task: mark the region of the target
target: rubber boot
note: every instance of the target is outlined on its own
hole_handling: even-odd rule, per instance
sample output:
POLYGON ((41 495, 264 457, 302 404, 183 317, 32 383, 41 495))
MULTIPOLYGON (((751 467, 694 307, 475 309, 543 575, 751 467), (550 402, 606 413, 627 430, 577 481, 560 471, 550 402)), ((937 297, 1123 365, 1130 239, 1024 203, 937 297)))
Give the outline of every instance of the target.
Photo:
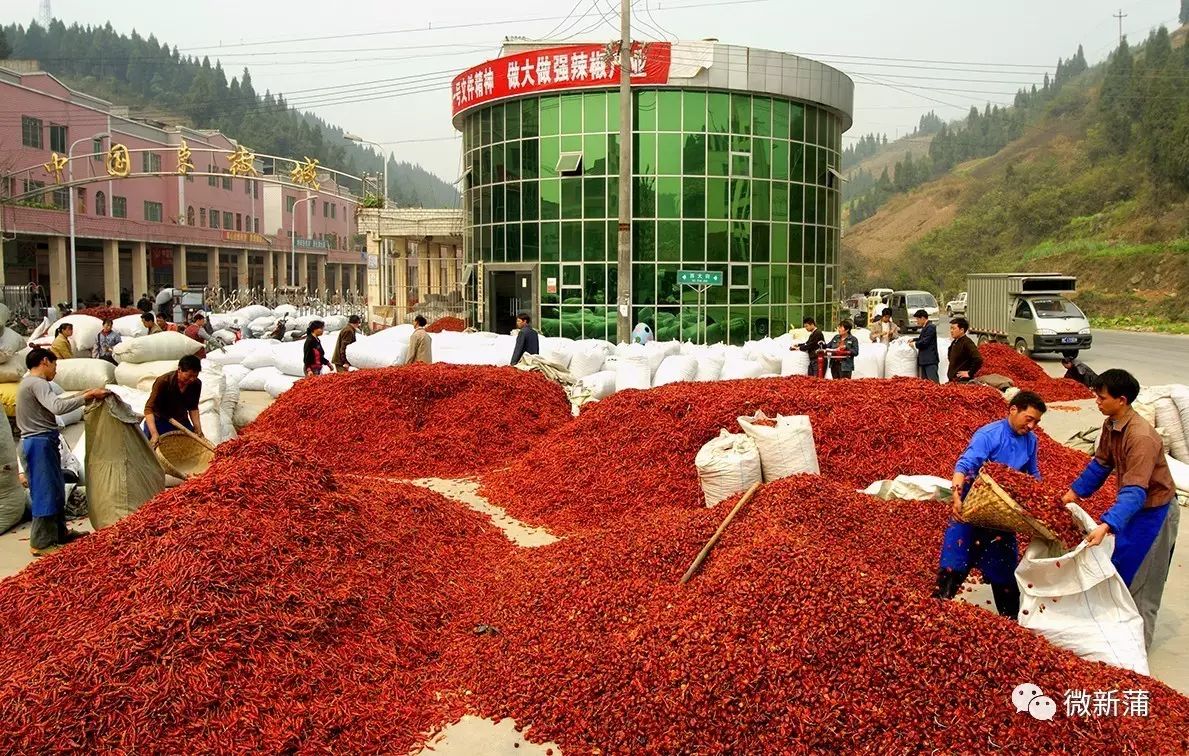
POLYGON ((1017 584, 992 584, 991 587, 996 607, 1000 615, 1017 622, 1020 608, 1020 592, 1017 584))
POLYGON ((937 586, 933 598, 948 600, 955 597, 966 579, 967 573, 953 570, 946 568, 941 568, 938 573, 937 582, 937 586))

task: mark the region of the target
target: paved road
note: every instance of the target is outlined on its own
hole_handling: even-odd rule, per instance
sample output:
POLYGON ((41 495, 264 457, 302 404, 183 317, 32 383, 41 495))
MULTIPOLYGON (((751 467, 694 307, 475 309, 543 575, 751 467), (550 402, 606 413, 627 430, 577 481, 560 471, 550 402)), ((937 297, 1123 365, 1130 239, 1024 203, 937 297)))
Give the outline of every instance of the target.
MULTIPOLYGON (((1097 372, 1116 367, 1128 370, 1144 385, 1163 385, 1173 383, 1189 383, 1189 336, 1101 330, 1094 330, 1093 347, 1078 356, 1097 372)), ((1064 374, 1059 355, 1036 355, 1035 359, 1052 375, 1059 376, 1064 374)))

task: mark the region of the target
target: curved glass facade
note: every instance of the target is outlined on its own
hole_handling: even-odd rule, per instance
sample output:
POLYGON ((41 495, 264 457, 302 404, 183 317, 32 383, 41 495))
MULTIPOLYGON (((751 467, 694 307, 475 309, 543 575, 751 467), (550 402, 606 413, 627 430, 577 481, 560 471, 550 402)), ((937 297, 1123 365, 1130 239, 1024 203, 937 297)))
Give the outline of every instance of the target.
MULTIPOLYGON (((812 105, 772 96, 701 89, 634 89, 632 323, 647 322, 659 338, 735 343, 785 332, 807 314, 824 320, 832 310, 839 235, 839 188, 833 171, 839 164, 842 121, 836 114, 812 105), (678 270, 711 270, 723 273, 723 285, 708 288, 701 313, 696 290, 678 285, 678 270)), ((543 334, 615 340, 618 191, 618 91, 595 90, 506 101, 467 113, 462 123, 468 180, 465 196, 468 261, 532 272, 543 334)), ((534 303, 517 302, 520 309, 531 309, 534 303)))

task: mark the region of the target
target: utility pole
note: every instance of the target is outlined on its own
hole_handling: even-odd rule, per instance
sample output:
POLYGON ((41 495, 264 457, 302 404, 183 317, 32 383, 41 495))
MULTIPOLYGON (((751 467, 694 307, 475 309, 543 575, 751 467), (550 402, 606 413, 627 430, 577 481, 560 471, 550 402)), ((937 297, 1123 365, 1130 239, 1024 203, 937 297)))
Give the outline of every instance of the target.
POLYGON ((619 139, 618 234, 617 261, 617 340, 621 343, 629 342, 631 334, 631 310, 632 260, 631 237, 632 130, 631 69, 630 0, 621 0, 620 90, 619 115, 620 120, 619 139))
POLYGON ((1123 19, 1127 17, 1127 14, 1123 13, 1121 7, 1117 13, 1112 16, 1117 19, 1119 27, 1119 44, 1121 47, 1123 40, 1123 36, 1122 23, 1123 19))

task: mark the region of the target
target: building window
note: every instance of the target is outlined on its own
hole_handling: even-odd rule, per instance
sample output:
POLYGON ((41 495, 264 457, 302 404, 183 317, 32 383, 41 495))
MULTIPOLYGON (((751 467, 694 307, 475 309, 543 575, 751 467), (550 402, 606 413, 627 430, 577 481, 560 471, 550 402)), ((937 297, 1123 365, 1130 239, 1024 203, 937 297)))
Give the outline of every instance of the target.
POLYGON ((233 213, 229 211, 224 211, 222 217, 222 222, 223 228, 229 230, 233 228, 234 220, 233 213))
POLYGON ((232 178, 229 176, 224 176, 222 179, 222 188, 227 191, 232 191, 232 178))
POLYGON ((100 191, 97 191, 95 197, 95 215, 100 216, 107 216, 107 211, 106 196, 104 192, 100 191))
POLYGON ((102 138, 92 140, 92 152, 91 157, 94 162, 100 162, 104 159, 103 142, 102 138))
POLYGON ((235 213, 235 228, 238 232, 243 230, 242 221, 242 213, 235 213))
POLYGON ((188 226, 195 226, 195 222, 196 218, 195 213, 195 209, 192 205, 187 208, 187 219, 186 221, 188 226))
POLYGON ((337 218, 337 205, 331 203, 330 208, 330 216, 332 220, 337 218))
POLYGON ((40 119, 24 116, 22 116, 22 142, 23 146, 37 149, 43 148, 43 123, 40 119))
POLYGON ((68 147, 68 127, 63 125, 51 124, 49 129, 50 133, 50 149, 55 152, 66 154, 68 147))
POLYGON ((206 227, 207 223, 207 212, 206 208, 200 208, 199 211, 200 227, 206 227))
POLYGON ((254 182, 245 179, 244 184, 245 190, 245 194, 252 195, 252 186, 254 182))
POLYGON ((162 203, 149 201, 144 201, 144 220, 152 222, 161 222, 163 218, 163 208, 162 203))
POLYGON ((253 229, 254 233, 260 233, 260 218, 253 218, 253 229))
POLYGON ((67 209, 69 205, 70 199, 69 190, 64 188, 54 189, 52 193, 52 204, 59 209, 67 209))
POLYGON ((127 198, 120 196, 112 196, 112 217, 119 218, 127 218, 127 198))
POLYGON ((208 175, 208 186, 215 187, 218 183, 218 178, 214 174, 216 173, 214 165, 208 164, 208 173, 212 175, 208 175))
POLYGON ((88 206, 86 198, 86 189, 82 187, 77 188, 76 201, 76 207, 81 214, 86 214, 88 211, 88 206))
POLYGON ((251 187, 252 185, 252 196, 254 199, 258 198, 258 189, 259 185, 258 182, 252 182, 251 187))
POLYGON ((330 203, 324 203, 323 210, 324 218, 329 218, 330 214, 330 203))
POLYGON ((142 164, 143 172, 148 173, 156 173, 161 171, 161 158, 158 153, 150 152, 142 153, 142 164))
POLYGON ((286 199, 286 213, 292 214, 297 200, 297 197, 287 196, 286 199))
POLYGON ((220 229, 220 218, 219 211, 215 209, 211 209, 209 214, 210 222, 210 228, 215 229, 220 229))
POLYGON ((566 152, 560 154, 558 161, 556 165, 556 170, 559 175, 578 175, 581 173, 583 156, 582 152, 566 152))

